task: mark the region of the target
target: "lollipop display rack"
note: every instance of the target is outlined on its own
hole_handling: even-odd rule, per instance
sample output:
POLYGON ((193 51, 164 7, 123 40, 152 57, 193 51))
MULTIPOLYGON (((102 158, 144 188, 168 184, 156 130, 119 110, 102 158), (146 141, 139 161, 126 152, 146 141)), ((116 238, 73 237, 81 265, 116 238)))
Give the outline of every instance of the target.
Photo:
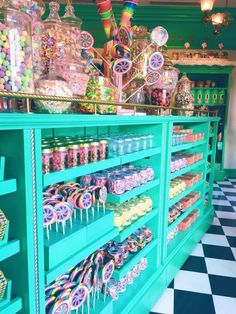
MULTIPOLYGON (((6 114, 0 120, 0 130, 1 136, 0 155, 5 157, 4 180, 0 182, 0 207, 9 221, 5 233, 4 243, 0 244, 0 268, 8 282, 5 294, 6 299, 0 300, 0 312, 5 314, 19 312, 36 314, 43 313, 80 313, 109 314, 148 313, 156 301, 181 267, 194 247, 209 227, 213 218, 212 195, 218 118, 211 117, 137 116, 124 116, 84 115, 46 115, 6 114), (62 170, 44 172, 53 163, 42 163, 42 153, 52 153, 47 151, 47 139, 52 138, 54 143, 64 139, 63 145, 77 150, 77 143, 67 143, 73 139, 86 141, 90 138, 102 141, 109 136, 113 139, 115 133, 118 145, 122 134, 126 134, 130 144, 130 134, 134 134, 143 143, 146 134, 151 134, 152 146, 142 150, 123 151, 117 155, 107 154, 104 159, 84 164, 74 163, 69 169, 66 164, 62 170), (147 201, 145 212, 139 212, 144 208, 140 205, 147 201), (103 263, 96 262, 103 258, 103 263), (22 145, 11 145, 18 142, 22 145), (122 216, 123 225, 119 222, 122 216), (211 165, 208 171, 208 161, 211 165)), ((91 152, 98 145, 92 144, 91 152)), ((64 154, 65 150, 56 149, 64 154)))

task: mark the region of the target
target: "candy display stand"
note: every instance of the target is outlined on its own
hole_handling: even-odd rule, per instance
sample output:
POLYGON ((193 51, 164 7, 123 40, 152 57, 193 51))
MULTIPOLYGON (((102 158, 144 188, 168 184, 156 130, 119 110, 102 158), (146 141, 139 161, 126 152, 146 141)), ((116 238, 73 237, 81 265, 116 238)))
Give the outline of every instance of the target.
MULTIPOLYGON (((0 303, 0 312, 5 314, 18 312, 21 308, 23 313, 36 314, 45 313, 45 287, 109 242, 113 240, 121 242, 145 225, 152 231, 153 240, 126 261, 121 269, 115 269, 112 278, 120 278, 125 275, 145 257, 148 261, 148 265, 125 291, 119 295, 118 300, 114 301, 100 292, 100 298, 95 300, 90 292, 90 301, 85 300, 84 313, 104 314, 121 313, 126 314, 149 313, 157 299, 169 284, 188 256, 210 226, 213 219, 212 195, 214 175, 214 163, 216 152, 216 137, 219 118, 213 117, 153 116, 123 116, 105 115, 51 115, 9 114, 0 115, 0 133, 1 137, 0 156, 6 156, 5 181, 0 182, 1 206, 10 222, 9 239, 20 239, 9 241, 0 247, 0 268, 12 282, 11 296, 20 296, 7 302, 2 309, 0 303), (137 167, 152 167, 154 171, 153 180, 120 195, 108 194, 108 200, 118 204, 129 200, 140 195, 148 195, 152 200, 154 208, 121 231, 114 225, 114 212, 100 207, 99 213, 95 207, 94 216, 91 207, 88 211, 88 220, 84 212, 81 221, 79 211, 76 218, 72 220, 72 228, 68 222, 63 230, 60 223, 57 233, 54 225, 49 232, 49 238, 43 224, 43 193, 50 185, 65 182, 80 182, 80 177, 117 166, 122 166, 129 163, 137 167), (100 137, 105 133, 131 133, 142 135, 148 132, 153 135, 153 148, 103 160, 58 171, 42 174, 42 138, 65 136, 85 136, 100 137), (199 192, 200 198, 172 223, 168 225, 169 208, 192 192, 199 192), (172 156, 179 152, 189 154, 194 152, 202 154, 202 160, 172 173, 170 169, 172 156), (200 180, 189 186, 173 198, 169 197, 172 181, 190 173, 201 174, 200 180), (173 130, 181 124, 186 129, 191 129, 194 134, 203 133, 203 139, 172 146, 173 130), (187 231, 181 230, 170 241, 169 236, 178 227, 190 216, 194 218, 187 231), (208 193, 208 201, 205 205, 205 197, 208 193), (208 160, 212 163, 208 171, 208 160), (22 145, 11 145, 18 142, 22 145)), ((60 305, 67 306, 67 301, 60 300, 60 305)), ((109 289, 109 281, 102 289, 109 289)), ((77 301, 75 300, 74 307, 80 306, 77 301)), ((59 306, 57 302, 53 307, 59 306)))

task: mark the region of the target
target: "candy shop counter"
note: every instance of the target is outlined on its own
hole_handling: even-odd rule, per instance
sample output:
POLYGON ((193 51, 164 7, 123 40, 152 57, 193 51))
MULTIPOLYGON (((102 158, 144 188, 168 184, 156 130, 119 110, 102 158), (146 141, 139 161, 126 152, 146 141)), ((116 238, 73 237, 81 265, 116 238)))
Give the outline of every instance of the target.
POLYGON ((210 226, 214 215, 212 199, 218 118, 208 117, 90 115, 52 114, 13 114, 0 114, 0 302, 0 313, 18 313, 35 314, 48 313, 145 314, 149 312, 203 235, 210 226))

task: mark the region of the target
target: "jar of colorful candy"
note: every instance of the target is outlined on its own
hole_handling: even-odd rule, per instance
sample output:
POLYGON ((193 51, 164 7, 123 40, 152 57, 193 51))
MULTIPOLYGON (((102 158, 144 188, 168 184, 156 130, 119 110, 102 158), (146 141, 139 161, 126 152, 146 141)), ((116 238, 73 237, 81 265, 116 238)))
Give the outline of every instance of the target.
POLYGON ((125 183, 123 177, 118 175, 112 175, 114 176, 110 176, 108 180, 108 189, 109 193, 114 194, 115 194, 119 195, 124 193, 125 191, 125 183))
POLYGON ((48 148, 43 148, 42 151, 42 169, 44 174, 47 173, 48 173, 53 170, 53 151, 52 149, 47 147, 48 148))
MULTIPOLYGON (((109 102, 113 102, 117 101, 117 88, 112 85, 111 84, 109 79, 101 76, 97 77, 93 77, 89 80, 86 92, 85 100, 100 100, 109 102)), ((97 108, 96 112, 100 114, 115 114, 117 110, 117 108, 116 107, 109 104, 108 105, 104 105, 96 104, 96 108, 97 108)), ((82 112, 91 113, 95 113, 95 105, 91 103, 88 102, 80 105, 80 109, 82 112)))
POLYGON ((68 155, 67 148, 64 146, 58 146, 60 147, 55 147, 53 151, 53 171, 56 171, 63 170, 67 167, 68 155))
POLYGON ((99 142, 91 142, 90 147, 90 162, 95 162, 99 160, 100 160, 100 146, 99 142))
POLYGON ((68 146, 68 167, 76 167, 79 163, 79 145, 75 144, 68 146))
POLYGON ((34 93, 33 64, 32 60, 33 58, 32 48, 31 19, 29 15, 18 10, 12 9, 8 2, 4 0, 3 5, 0 11, 0 33, 1 37, 0 46, 0 57, 1 62, 0 69, 0 90, 10 92, 15 92, 34 93))
POLYGON ((87 143, 83 143, 79 145, 79 151, 80 159, 79 164, 81 165, 88 164, 89 162, 89 157, 90 153, 89 151, 90 145, 87 143))
POLYGON ((100 160, 105 160, 108 156, 108 141, 106 140, 100 140, 100 160))

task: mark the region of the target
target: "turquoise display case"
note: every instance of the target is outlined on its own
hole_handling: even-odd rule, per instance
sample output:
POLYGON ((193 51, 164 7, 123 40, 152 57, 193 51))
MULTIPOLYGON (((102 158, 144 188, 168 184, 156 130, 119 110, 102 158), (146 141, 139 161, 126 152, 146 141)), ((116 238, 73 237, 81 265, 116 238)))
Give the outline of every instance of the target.
POLYGON ((45 313, 45 298, 44 287, 112 239, 122 241, 145 224, 153 231, 153 241, 125 264, 121 269, 114 272, 113 278, 121 278, 144 257, 148 257, 148 267, 119 297, 117 301, 99 299, 91 313, 101 314, 124 313, 147 314, 185 261, 192 250, 212 223, 214 212, 212 204, 212 195, 214 175, 214 164, 216 153, 216 138, 219 118, 203 117, 142 116, 52 115, 22 114, 1 114, 0 119, 0 156, 5 156, 5 174, 4 181, 0 181, 0 205, 10 222, 8 243, 0 247, 0 268, 11 281, 11 292, 2 309, 0 304, 0 313, 12 313, 37 314, 45 313), (155 176, 154 180, 120 196, 109 195, 108 198, 114 202, 120 203, 142 194, 148 194, 153 199, 153 210, 121 232, 113 224, 113 212, 107 211, 101 212, 87 222, 76 222, 66 234, 51 234, 48 240, 43 225, 42 192, 48 185, 64 181, 74 180, 83 175, 132 162, 136 165, 150 165, 154 168, 155 176), (42 174, 42 156, 41 143, 42 139, 49 136, 88 135, 96 135, 114 132, 128 132, 130 131, 141 134, 154 133, 154 148, 118 157, 111 158, 91 164, 76 167, 48 174, 42 174), (174 198, 169 200, 170 179, 171 180, 190 171, 202 174, 202 179, 174 198), (178 151, 199 152, 203 153, 203 159, 196 163, 174 173, 170 172, 171 156, 178 151), (189 208, 170 225, 168 225, 168 209, 193 190, 201 193, 198 201, 189 208), (197 142, 172 146, 173 126, 180 125, 193 129, 194 133, 203 132, 205 138, 197 142), (199 209, 199 216, 195 223, 186 231, 180 231, 174 239, 168 242, 167 235, 195 209, 199 209))

